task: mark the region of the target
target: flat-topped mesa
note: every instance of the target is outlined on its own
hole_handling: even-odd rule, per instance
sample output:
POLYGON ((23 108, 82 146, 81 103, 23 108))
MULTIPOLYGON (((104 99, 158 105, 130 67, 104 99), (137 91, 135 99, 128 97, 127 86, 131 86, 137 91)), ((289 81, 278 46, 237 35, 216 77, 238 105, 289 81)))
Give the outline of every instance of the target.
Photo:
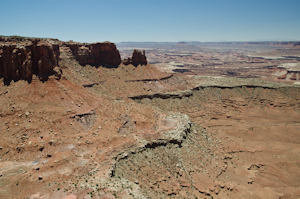
POLYGON ((58 64, 59 54, 60 56, 59 47, 57 44, 52 44, 46 43, 38 39, 35 39, 27 44, 23 45, 15 44, 8 44, 0 45, 0 78, 3 77, 8 80, 14 80, 16 81, 21 79, 29 81, 33 80, 32 79, 32 75, 34 74, 38 76, 43 80, 47 79, 49 75, 56 74, 54 69, 58 64))
POLYGON ((142 65, 147 65, 147 60, 145 54, 145 50, 143 50, 143 54, 141 51, 135 49, 133 52, 132 58, 125 59, 123 60, 123 64, 127 65, 131 64, 135 66, 142 65))
POLYGON ((81 44, 76 43, 72 44, 68 43, 65 43, 66 46, 70 47, 71 50, 73 55, 80 65, 84 65, 83 66, 87 64, 92 65, 99 65, 104 63, 112 65, 118 65, 121 63, 121 59, 119 51, 117 49, 115 43, 105 42, 103 43, 81 44))

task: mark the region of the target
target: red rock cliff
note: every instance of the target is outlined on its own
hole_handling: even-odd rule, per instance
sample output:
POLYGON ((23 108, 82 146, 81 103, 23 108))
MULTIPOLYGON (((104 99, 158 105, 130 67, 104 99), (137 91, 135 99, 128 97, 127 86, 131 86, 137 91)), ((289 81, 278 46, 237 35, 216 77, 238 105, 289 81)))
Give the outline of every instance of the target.
POLYGON ((72 44, 66 43, 67 46, 71 48, 72 52, 73 55, 78 62, 82 65, 90 64, 91 65, 99 65, 103 63, 105 63, 113 65, 119 65, 121 62, 121 58, 118 50, 117 49, 115 43, 105 42, 104 43, 100 43, 86 44, 87 45, 81 44, 72 44))
POLYGON ((125 65, 132 64, 135 66, 141 65, 145 65, 147 64, 147 60, 145 55, 145 51, 144 49, 143 53, 140 51, 135 49, 133 52, 132 58, 125 59, 123 62, 125 65))
POLYGON ((39 39, 20 37, 0 37, 0 78, 4 77, 7 80, 14 80, 16 81, 21 79, 31 81, 33 73, 43 80, 47 80, 48 76, 54 74, 60 77, 59 59, 60 53, 59 47, 63 45, 70 47, 72 54, 77 61, 82 65, 88 64, 93 65, 107 64, 112 65, 119 65, 121 62, 121 58, 115 44, 109 42, 88 44, 64 42, 60 42, 59 40, 51 39, 39 39))
POLYGON ((0 77, 5 77, 3 78, 8 79, 18 80, 22 79, 30 81, 32 79, 32 75, 35 74, 42 79, 46 78, 50 75, 54 74, 54 67, 58 66, 59 50, 59 45, 51 45, 43 43, 38 40, 34 40, 27 45, 9 44, 5 44, 0 46, 0 77))

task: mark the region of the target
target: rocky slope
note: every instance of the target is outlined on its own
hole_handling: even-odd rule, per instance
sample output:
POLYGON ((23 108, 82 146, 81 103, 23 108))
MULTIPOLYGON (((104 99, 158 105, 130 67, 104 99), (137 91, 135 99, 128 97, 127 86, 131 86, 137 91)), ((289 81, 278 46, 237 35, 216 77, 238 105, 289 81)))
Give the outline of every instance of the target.
POLYGON ((208 136, 208 134, 203 135, 203 130, 190 135, 194 138, 187 137, 188 148, 176 146, 171 146, 172 150, 166 153, 166 149, 154 150, 149 150, 144 161, 136 161, 134 157, 120 163, 120 174, 125 173, 128 178, 147 185, 143 190, 147 196, 154 197, 151 193, 155 192, 156 197, 166 197, 168 193, 173 196, 180 198, 182 193, 188 198, 198 197, 203 198, 207 197, 222 198, 295 198, 299 197, 299 156, 296 151, 299 151, 299 127, 300 117, 299 113, 300 101, 300 88, 292 85, 285 85, 259 81, 237 80, 231 85, 230 79, 224 80, 217 79, 210 81, 210 85, 206 85, 208 78, 200 78, 201 85, 190 91, 190 95, 179 97, 159 94, 146 96, 138 96, 134 98, 137 102, 154 106, 167 111, 177 111, 189 115, 193 122, 203 127, 213 135, 212 140, 217 143, 210 145, 205 145, 205 140, 193 145, 192 140, 201 140, 201 136, 208 136), (149 173, 157 173, 164 177, 160 178, 157 176, 146 183, 148 178, 144 178, 146 167, 149 173), (210 151, 214 151, 212 159, 207 160, 207 153, 197 158, 207 146, 210 151), (142 170, 134 174, 132 165, 138 165, 142 170), (194 166, 204 161, 209 161, 203 166, 194 166), (192 148, 201 145, 201 150, 192 148), (202 183, 198 184, 199 179, 205 179, 202 183), (199 151, 193 155, 192 151, 199 151), (177 167, 169 168, 173 164, 177 167), (184 150, 189 151, 186 155, 184 150), (149 189, 154 191, 149 193, 149 189), (174 194, 171 190, 176 190, 174 194), (223 153, 216 155, 215 153, 223 153))
MULTIPOLYGON (((180 139, 184 129, 175 130, 179 124, 189 122, 180 115, 171 119, 169 115, 157 109, 140 105, 127 98, 127 94, 145 92, 144 82, 139 80, 159 81, 169 76, 148 65, 119 65, 111 67, 112 62, 92 61, 83 66, 79 63, 81 58, 85 61, 85 57, 75 57, 71 48, 66 43, 51 39, 11 38, 6 38, 2 43, 1 60, 5 59, 5 65, 1 63, 2 70, 8 70, 14 67, 6 61, 11 60, 14 54, 3 56, 3 50, 12 45, 17 53, 23 49, 31 50, 28 46, 32 46, 34 41, 38 41, 36 45, 38 50, 34 55, 43 55, 47 58, 56 57, 55 65, 48 65, 48 71, 55 70, 56 66, 61 70, 61 78, 56 78, 42 68, 45 73, 33 73, 29 82, 24 73, 15 73, 19 74, 18 78, 7 76, 1 78, 0 95, 0 131, 1 135, 0 148, 0 198, 61 198, 68 195, 72 192, 80 198, 86 197, 90 190, 99 190, 101 197, 113 197, 113 191, 104 184, 111 182, 111 169, 114 168, 116 158, 125 151, 134 148, 143 148, 142 144, 149 143, 156 139, 163 139, 167 142, 176 139, 177 132, 180 139), (42 52, 49 52, 53 45, 58 47, 57 57, 42 52), (47 77, 46 81, 41 81, 38 77, 43 74, 47 77), (95 177, 97 181, 98 187, 89 181, 95 177), (88 83, 92 83, 92 87, 84 87, 88 83), (151 137, 147 134, 151 130, 151 137), (10 84, 5 83, 9 80, 10 84)), ((93 55, 93 51, 85 51, 90 57, 93 55)), ((113 44, 104 43, 104 46, 111 46, 114 51, 113 44)), ((86 44, 82 44, 77 48, 85 48, 86 44)), ((42 60, 40 65, 44 66, 42 60)))
POLYGON ((299 198, 299 149, 299 109, 300 105, 299 86, 273 83, 254 79, 226 78, 216 78, 167 74, 145 62, 145 54, 135 50, 129 64, 121 61, 113 43, 82 44, 71 42, 63 42, 51 39, 7 38, 1 40, 1 69, 15 71, 16 76, 4 76, 3 72, 0 81, 0 163, 0 198, 7 198, 86 198, 252 198, 299 198), (42 69, 33 70, 30 82, 24 72, 20 73, 30 60, 37 60, 29 57, 32 45, 38 50, 33 54, 46 56, 49 64, 45 67, 43 59, 39 62, 42 69), (4 48, 12 48, 12 54, 4 55, 4 48), (51 75, 57 68, 61 78, 51 75), (12 66, 18 60, 18 71, 12 66), (47 81, 39 81, 43 75, 47 77, 47 81), (6 79, 16 80, 6 85, 6 79))

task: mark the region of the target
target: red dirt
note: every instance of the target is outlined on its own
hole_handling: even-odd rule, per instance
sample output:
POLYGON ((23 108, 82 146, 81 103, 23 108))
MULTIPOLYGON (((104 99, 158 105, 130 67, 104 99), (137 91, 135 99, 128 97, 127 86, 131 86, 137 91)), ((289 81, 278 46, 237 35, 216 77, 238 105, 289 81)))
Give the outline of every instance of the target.
MULTIPOLYGON (((298 85, 277 84, 256 79, 218 78, 199 77, 198 71, 204 71, 208 75, 216 69, 206 70, 202 67, 193 70, 194 75, 165 73, 161 67, 154 67, 150 64, 126 65, 94 61, 84 62, 75 57, 69 44, 55 40, 43 41, 44 44, 57 42, 59 46, 59 60, 58 65, 61 72, 60 78, 51 73, 47 74, 47 81, 41 81, 38 74, 33 73, 32 81, 4 78, 0 81, 0 134, 0 198, 149 198, 274 198, 300 198, 300 192, 300 159, 299 152, 300 94, 298 85)), ((241 64, 238 69, 228 74, 267 74, 264 79, 275 79, 272 75, 277 68, 267 69, 260 73, 258 68, 265 65, 254 60, 252 64, 248 63, 241 64), (241 69, 245 66, 258 67, 255 71, 241 69)), ((203 60, 213 57, 233 56, 243 58, 238 54, 217 54, 203 53, 203 60)), ((22 39, 18 45, 24 45, 31 40, 22 39)), ((2 45, 11 44, 16 41, 4 40, 2 45)), ((225 70, 221 69, 215 76, 219 76, 225 70)))

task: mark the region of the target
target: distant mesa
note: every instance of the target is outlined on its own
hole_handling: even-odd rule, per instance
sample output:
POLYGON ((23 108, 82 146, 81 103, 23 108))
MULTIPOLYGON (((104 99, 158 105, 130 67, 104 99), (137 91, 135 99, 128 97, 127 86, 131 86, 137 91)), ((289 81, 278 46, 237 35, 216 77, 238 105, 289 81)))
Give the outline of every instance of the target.
POLYGON ((143 54, 140 50, 136 50, 136 48, 133 52, 132 58, 128 58, 123 60, 123 64, 126 65, 127 65, 131 64, 135 66, 142 65, 147 65, 147 60, 145 54, 145 50, 143 50, 143 54))
POLYGON ((300 42, 297 42, 293 44, 294 49, 300 49, 300 42))
POLYGON ((177 45, 187 45, 187 43, 185 42, 178 42, 177 45))

